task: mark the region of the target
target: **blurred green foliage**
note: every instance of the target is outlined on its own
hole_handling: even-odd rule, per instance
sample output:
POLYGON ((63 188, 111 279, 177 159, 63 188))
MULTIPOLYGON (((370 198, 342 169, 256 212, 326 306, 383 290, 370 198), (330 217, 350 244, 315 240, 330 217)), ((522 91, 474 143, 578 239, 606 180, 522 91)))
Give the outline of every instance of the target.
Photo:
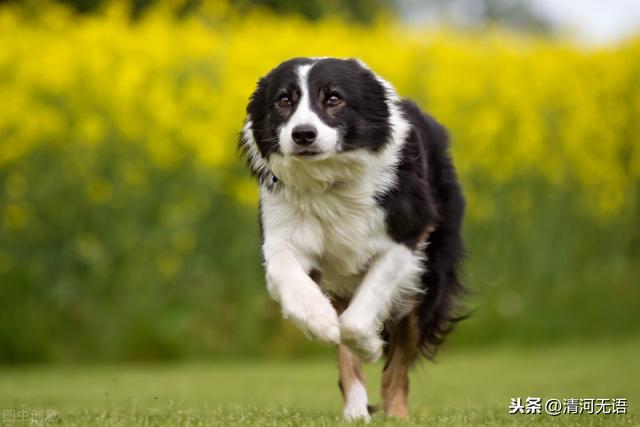
POLYGON ((188 153, 170 169, 160 169, 132 144, 114 138, 98 148, 85 151, 63 145, 44 146, 12 165, 10 177, 4 169, 0 174, 2 200, 10 199, 19 185, 16 176, 29 176, 29 190, 21 201, 30 208, 28 229, 14 230, 8 225, 0 230, 0 240, 4 255, 10 253, 13 266, 0 274, 0 360, 13 362, 50 359, 178 357, 198 353, 256 352, 262 339, 271 331, 278 314, 267 309, 260 279, 259 244, 254 212, 242 209, 219 188, 224 184, 208 171, 196 165, 188 153), (146 184, 133 185, 120 173, 126 158, 128 173, 140 175, 146 184), (88 187, 82 175, 86 173, 99 177, 88 187), (86 165, 90 170, 79 171, 86 165))
MULTIPOLYGON (((317 20, 328 15, 339 15, 354 21, 365 23, 370 23, 383 12, 389 13, 395 10, 395 0, 307 0, 303 1, 289 0, 240 0, 229 2, 218 0, 209 1, 205 0, 180 0, 174 1, 152 0, 126 0, 127 7, 132 18, 138 19, 155 6, 161 4, 168 4, 176 17, 184 17, 215 2, 226 3, 239 13, 243 14, 255 8, 262 8, 278 14, 295 14, 311 20, 317 20)), ((111 0, 56 0, 61 3, 68 6, 80 14, 88 14, 101 12, 115 2, 111 0)), ((41 5, 38 0, 0 0, 0 4, 5 3, 12 3, 24 6, 28 9, 38 9, 41 5)))
MULTIPOLYGON (((297 15, 309 20, 314 21, 330 16, 338 16, 354 22, 369 24, 381 16, 387 17, 401 15, 411 18, 416 12, 431 19, 464 30, 480 30, 490 26, 501 25, 517 31, 549 33, 555 28, 528 0, 307 0, 303 1, 291 0, 240 0, 229 2, 222 0, 124 0, 132 20, 139 20, 149 11, 159 5, 166 5, 176 18, 183 18, 196 13, 216 3, 225 4, 242 16, 258 8, 282 15, 297 15)), ((60 3, 68 6, 80 14, 99 14, 116 2, 113 0, 55 0, 60 3)), ((44 3, 37 0, 0 0, 0 4, 7 3, 19 5, 28 10, 39 10, 44 3)))

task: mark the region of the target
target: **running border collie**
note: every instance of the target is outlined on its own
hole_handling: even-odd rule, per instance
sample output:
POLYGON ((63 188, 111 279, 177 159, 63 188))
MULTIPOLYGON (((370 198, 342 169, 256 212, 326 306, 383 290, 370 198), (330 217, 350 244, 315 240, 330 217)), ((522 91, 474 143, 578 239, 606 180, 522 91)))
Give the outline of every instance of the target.
POLYGON ((448 150, 448 138, 444 128, 410 101, 400 99, 393 87, 357 59, 295 58, 284 62, 260 79, 248 105, 246 122, 238 144, 259 184, 262 244, 268 292, 282 306, 282 313, 310 337, 339 347, 339 383, 344 399, 344 418, 370 420, 370 413, 361 362, 373 362, 386 354, 381 390, 385 414, 407 418, 408 368, 421 355, 432 359, 441 343, 461 316, 461 299, 465 291, 458 272, 464 251, 461 235, 464 200, 448 150))

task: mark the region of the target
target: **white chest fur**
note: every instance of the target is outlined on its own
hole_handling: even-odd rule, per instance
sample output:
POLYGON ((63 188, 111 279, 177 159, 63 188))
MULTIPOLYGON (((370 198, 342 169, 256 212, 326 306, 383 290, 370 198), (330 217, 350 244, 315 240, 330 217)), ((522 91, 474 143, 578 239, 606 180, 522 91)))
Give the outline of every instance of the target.
POLYGON ((308 269, 318 269, 322 274, 322 287, 340 295, 349 295, 360 281, 371 260, 391 243, 386 231, 384 210, 376 203, 375 196, 393 184, 393 168, 378 169, 370 158, 353 159, 354 155, 337 164, 335 161, 310 165, 299 162, 295 163, 273 161, 273 169, 280 179, 274 192, 262 189, 262 218, 265 229, 265 252, 290 249, 304 259, 299 260, 308 269))

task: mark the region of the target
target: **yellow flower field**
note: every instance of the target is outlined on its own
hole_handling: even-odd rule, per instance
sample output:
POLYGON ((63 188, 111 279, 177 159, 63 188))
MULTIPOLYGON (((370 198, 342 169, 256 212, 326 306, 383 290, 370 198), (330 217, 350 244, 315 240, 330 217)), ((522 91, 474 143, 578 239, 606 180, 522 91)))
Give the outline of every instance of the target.
MULTIPOLYGON (((93 146, 106 143, 110 134, 144 146, 159 165, 171 165, 184 150, 195 149, 204 164, 220 170, 236 162, 235 137, 243 118, 246 101, 258 77, 286 58, 297 56, 359 57, 392 82, 402 95, 415 98, 451 130, 459 169, 465 181, 479 174, 488 183, 499 185, 521 176, 536 175, 553 185, 575 183, 585 205, 594 216, 607 219, 630 207, 630 196, 640 176, 640 84, 640 41, 630 42, 616 48, 595 51, 583 50, 567 44, 500 33, 464 36, 442 31, 412 30, 384 21, 372 28, 355 27, 334 19, 315 24, 256 12, 242 19, 227 16, 224 6, 208 10, 208 20, 194 18, 178 22, 160 9, 135 26, 121 9, 114 8, 104 17, 80 19, 54 6, 36 21, 25 21, 7 6, 0 11, 0 99, 0 169, 42 144, 93 146)), ((469 213, 481 217, 491 212, 491 193, 472 186, 466 191, 478 207, 469 213)), ((253 185, 237 181, 236 194, 244 202, 255 203, 253 185)), ((97 200, 108 196, 109 182, 94 182, 89 193, 97 200)), ((22 215, 15 209, 4 213, 15 220, 22 215)), ((514 204, 527 204, 526 195, 519 195, 514 204)))

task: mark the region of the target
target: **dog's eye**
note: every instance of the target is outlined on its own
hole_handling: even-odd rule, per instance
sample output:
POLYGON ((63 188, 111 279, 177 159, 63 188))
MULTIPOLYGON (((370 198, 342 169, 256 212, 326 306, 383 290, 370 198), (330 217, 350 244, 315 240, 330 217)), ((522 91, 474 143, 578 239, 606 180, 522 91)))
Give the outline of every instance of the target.
POLYGON ((331 106, 336 106, 342 103, 343 101, 339 94, 334 93, 330 95, 329 95, 326 101, 326 105, 331 106))
POLYGON ((279 107, 284 108, 291 106, 291 102, 290 98, 286 95, 282 95, 277 99, 276 103, 279 107))

